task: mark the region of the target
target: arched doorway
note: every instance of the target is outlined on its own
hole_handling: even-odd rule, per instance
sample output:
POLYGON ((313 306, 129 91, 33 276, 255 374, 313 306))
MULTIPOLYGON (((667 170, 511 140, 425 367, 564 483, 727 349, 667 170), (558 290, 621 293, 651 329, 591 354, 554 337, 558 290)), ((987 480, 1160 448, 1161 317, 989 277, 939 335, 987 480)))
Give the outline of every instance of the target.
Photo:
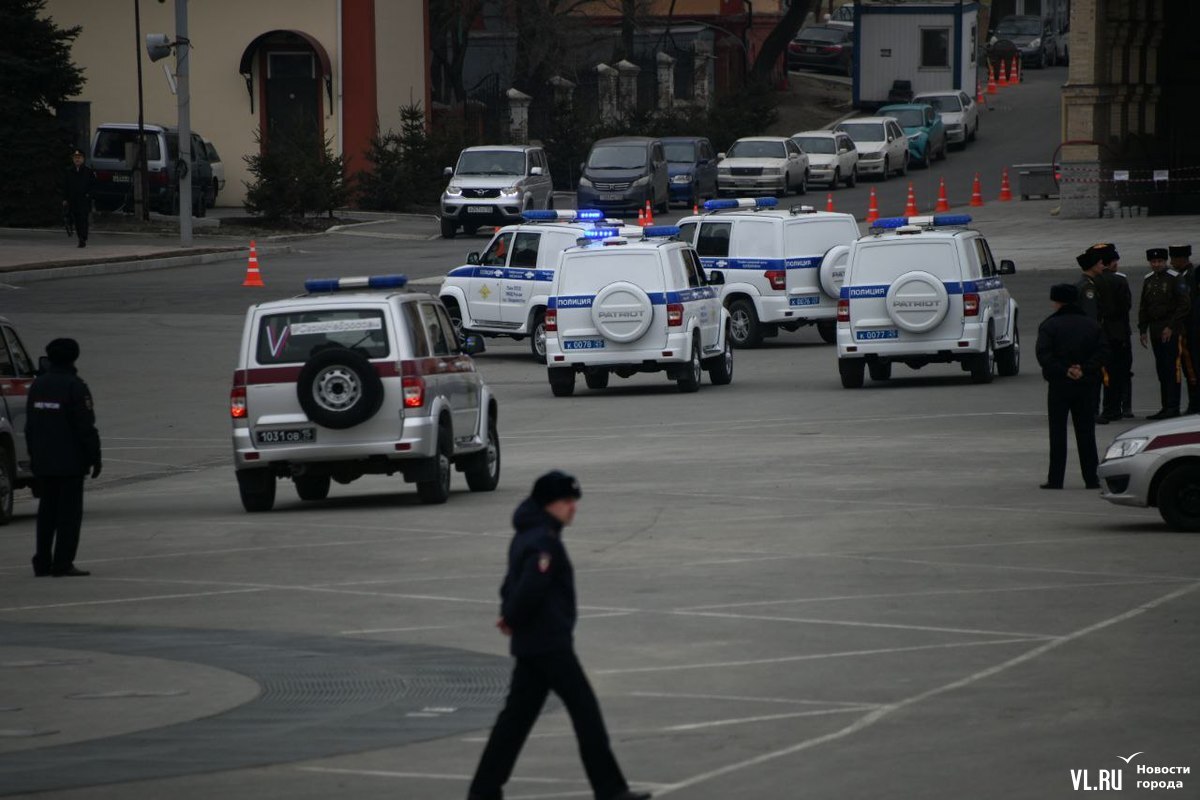
POLYGON ((317 39, 300 31, 276 30, 259 35, 244 50, 238 70, 246 81, 253 113, 256 94, 262 139, 265 143, 277 132, 324 136, 324 119, 328 109, 332 107, 332 71, 328 54, 317 39))

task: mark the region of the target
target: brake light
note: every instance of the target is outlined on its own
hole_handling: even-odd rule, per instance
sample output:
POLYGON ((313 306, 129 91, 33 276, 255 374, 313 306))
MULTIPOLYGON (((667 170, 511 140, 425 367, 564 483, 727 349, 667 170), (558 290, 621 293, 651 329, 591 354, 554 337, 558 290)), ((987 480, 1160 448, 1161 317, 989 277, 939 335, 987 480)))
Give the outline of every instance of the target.
POLYGON ((839 299, 837 306, 837 322, 850 322, 850 311, 848 299, 839 299))
POLYGON ((553 309, 549 309, 545 312, 544 319, 544 330, 547 332, 557 332, 557 312, 553 309))
POLYGON ((763 273, 770 283, 772 290, 784 290, 786 287, 786 271, 782 270, 769 270, 763 273))
POLYGON ((980 298, 978 294, 972 293, 965 293, 963 296, 963 315, 969 317, 978 316, 980 308, 980 298))
POLYGON ((842 50, 842 45, 829 45, 821 48, 821 52, 825 54, 836 53, 842 50))
POLYGON ((411 375, 402 377, 402 388, 405 408, 419 408, 424 406, 425 402, 425 393, 426 387, 424 379, 420 376, 411 375))
POLYGON ((248 417, 247 396, 246 387, 243 385, 235 385, 232 389, 230 395, 230 408, 231 418, 236 419, 244 419, 248 417))
POLYGON ((683 304, 673 303, 667 304, 667 321, 669 327, 677 327, 682 326, 683 322, 684 308, 683 304))
POLYGON ((111 181, 113 177, 113 172, 108 170, 99 170, 95 172, 96 180, 101 181, 111 181))

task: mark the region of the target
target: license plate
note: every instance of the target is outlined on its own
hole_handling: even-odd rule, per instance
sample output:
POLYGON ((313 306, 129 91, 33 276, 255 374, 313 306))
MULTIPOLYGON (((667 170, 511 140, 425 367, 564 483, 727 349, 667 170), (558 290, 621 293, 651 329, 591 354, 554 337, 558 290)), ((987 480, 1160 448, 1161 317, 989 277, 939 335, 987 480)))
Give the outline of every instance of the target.
POLYGON ((820 297, 813 296, 811 297, 793 297, 789 299, 789 304, 791 307, 806 306, 819 305, 820 301, 820 297))
POLYGON ((470 206, 466 209, 468 214, 490 214, 493 212, 493 208, 489 206, 470 206))
POLYGON ((297 429, 262 430, 256 431, 256 441, 260 444, 295 444, 316 442, 316 431, 312 428, 297 429))
POLYGON ((114 175, 111 180, 115 183, 130 183, 131 179, 129 175, 114 175))
POLYGON ((579 339, 577 340, 567 340, 563 342, 563 350, 597 350, 606 348, 604 339, 579 339))
POLYGON ((600 193, 599 197, 601 200, 612 201, 619 201, 623 199, 623 195, 620 193, 600 193))
POLYGON ((886 329, 882 330, 873 330, 857 331, 855 335, 856 340, 863 341, 888 340, 898 339, 898 330, 892 329, 886 329))
POLYGON ((813 46, 803 46, 802 51, 808 53, 813 53, 817 52, 817 47, 813 46))

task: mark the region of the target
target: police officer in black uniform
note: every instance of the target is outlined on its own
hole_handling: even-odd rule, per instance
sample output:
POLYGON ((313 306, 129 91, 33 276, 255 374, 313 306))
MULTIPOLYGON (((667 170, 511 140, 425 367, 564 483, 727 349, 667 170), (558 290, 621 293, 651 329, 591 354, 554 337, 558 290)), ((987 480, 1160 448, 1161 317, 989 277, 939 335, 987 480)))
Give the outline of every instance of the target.
POLYGON ((573 649, 573 632, 577 617, 573 569, 562 541, 562 530, 573 521, 581 490, 577 479, 557 470, 537 478, 530 497, 517 508, 512 519, 516 531, 508 552, 508 570, 501 588, 501 616, 496 626, 511 639, 511 651, 516 660, 506 704, 494 726, 469 789, 468 800, 499 800, 522 748, 551 690, 558 694, 572 719, 585 769, 596 800, 649 800, 650 794, 631 791, 612 752, 599 704, 573 649))
MULTIPOLYGON (((1104 295, 1111 292, 1111 288, 1105 287, 1105 276, 1099 253, 1090 248, 1076 258, 1077 262, 1082 271, 1082 277, 1076 285, 1079 294, 1078 307, 1092 320, 1102 324, 1102 311, 1109 301, 1104 295)), ((1101 381, 1096 381, 1093 388, 1095 392, 1094 417, 1096 424, 1108 424, 1109 419, 1101 413, 1101 381)))
POLYGON ((1181 389, 1180 385, 1179 344, 1180 334, 1185 327, 1190 305, 1186 289, 1180 285, 1178 273, 1168 267, 1168 250, 1164 248, 1153 248, 1145 251, 1153 273, 1147 276, 1143 285, 1139 313, 1138 326, 1142 347, 1152 346, 1161 393, 1161 410, 1146 417, 1153 420, 1172 418, 1180 415, 1181 389))
POLYGON ((1188 404, 1184 414, 1200 414, 1200 277, 1191 261, 1191 245, 1175 245, 1168 248, 1168 254, 1171 267, 1179 276, 1180 286, 1188 296, 1190 305, 1181 340, 1181 365, 1183 369, 1183 378, 1188 388, 1188 404))
POLYGON ((1134 417, 1132 410, 1132 327, 1131 323, 1132 295, 1128 279, 1119 269, 1120 254, 1112 243, 1099 243, 1090 248, 1100 255, 1107 287, 1113 290, 1106 293, 1105 307, 1102 311, 1102 323, 1107 341, 1108 361, 1107 371, 1109 380, 1104 392, 1104 415, 1108 420, 1129 419, 1134 417))
POLYGON ((96 428, 92 398, 86 383, 78 377, 75 365, 81 349, 74 339, 55 339, 46 347, 49 368, 34 380, 29 389, 27 400, 26 436, 33 474, 38 482, 40 497, 37 521, 36 552, 32 560, 35 576, 85 576, 90 573, 74 567, 82 520, 84 477, 90 471, 94 479, 101 473, 100 437, 96 428))
POLYGON ((1078 288, 1069 284, 1059 284, 1051 288, 1050 297, 1057 310, 1039 326, 1036 354, 1048 387, 1047 405, 1049 422, 1050 460, 1047 481, 1040 488, 1054 490, 1063 489, 1067 455, 1067 417, 1073 422, 1081 469, 1085 484, 1090 489, 1100 488, 1097 475, 1098 459, 1094 427, 1095 386, 1099 379, 1104 356, 1104 338, 1099 324, 1080 309, 1078 288))
POLYGON ((65 172, 63 191, 63 205, 71 216, 78 240, 78 248, 86 247, 90 212, 92 200, 91 196, 95 180, 95 175, 92 169, 85 165, 83 152, 77 149, 72 154, 72 166, 65 172))

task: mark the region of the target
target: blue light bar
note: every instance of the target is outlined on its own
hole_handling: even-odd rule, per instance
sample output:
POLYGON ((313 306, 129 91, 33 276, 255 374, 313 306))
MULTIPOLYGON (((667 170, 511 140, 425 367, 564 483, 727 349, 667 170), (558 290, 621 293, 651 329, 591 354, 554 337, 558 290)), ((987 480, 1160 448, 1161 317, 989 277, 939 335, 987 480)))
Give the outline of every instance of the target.
POLYGON ((881 229, 894 229, 905 226, 909 224, 907 217, 896 217, 894 218, 881 218, 870 224, 872 228, 881 229))
POLYGON ((558 211, 552 210, 528 210, 521 213, 524 220, 533 221, 557 221, 559 218, 558 211))
POLYGON ((933 224, 936 226, 963 226, 972 223, 972 217, 967 214, 960 214, 958 215, 935 215, 933 218, 933 224))
POLYGON ((576 218, 581 221, 596 221, 603 220, 605 217, 603 211, 595 209, 583 209, 576 212, 576 218))
POLYGON ((875 229, 890 230, 909 225, 914 225, 922 227, 963 226, 970 224, 972 220, 971 216, 966 214, 944 215, 884 218, 880 218, 870 225, 875 229))
POLYGON ((593 229, 583 231, 584 238, 594 240, 616 237, 620 235, 620 231, 616 228, 602 228, 598 227, 593 229))
POLYGON ((311 279, 304 282, 305 290, 310 293, 328 293, 348 290, 363 289, 396 289, 403 288, 407 283, 407 277, 403 275, 386 275, 320 279, 311 279))
POLYGON ((642 229, 642 234, 643 238, 660 237, 671 237, 678 236, 680 232, 680 228, 676 226, 649 226, 642 229))
POLYGON ((760 198, 714 199, 705 202, 704 209, 710 211, 740 208, 775 208, 778 204, 778 199, 771 197, 764 197, 760 198))

